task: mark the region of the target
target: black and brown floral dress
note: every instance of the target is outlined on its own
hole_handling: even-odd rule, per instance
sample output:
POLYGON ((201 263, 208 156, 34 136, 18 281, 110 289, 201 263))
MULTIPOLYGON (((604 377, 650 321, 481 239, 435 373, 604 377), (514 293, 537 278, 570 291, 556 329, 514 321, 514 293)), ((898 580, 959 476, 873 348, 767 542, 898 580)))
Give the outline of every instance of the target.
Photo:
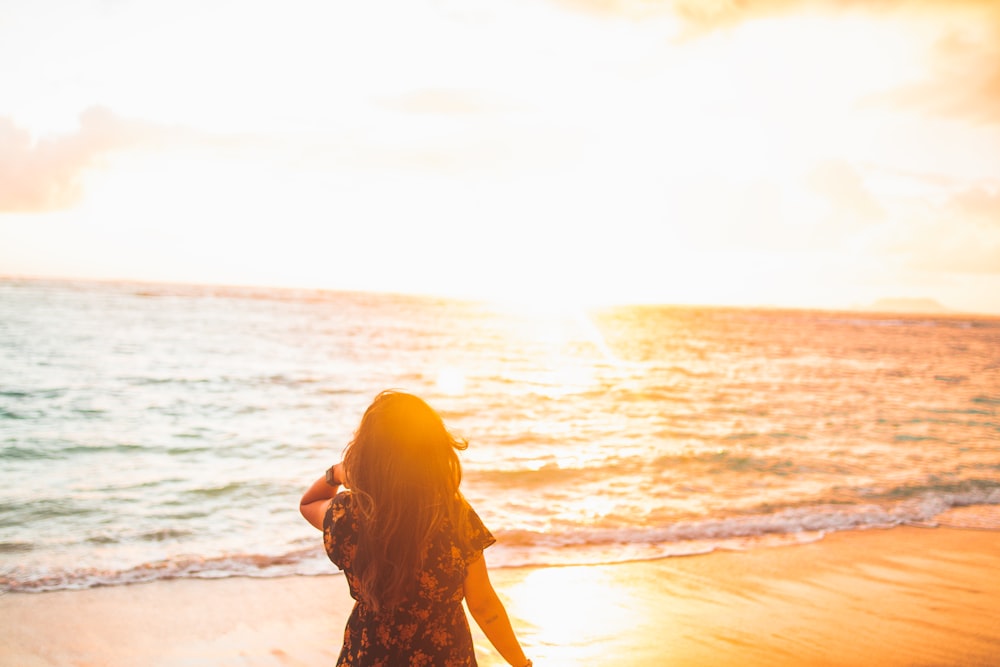
POLYGON ((464 552, 457 546, 447 525, 431 539, 424 557, 425 566, 418 574, 417 595, 394 608, 376 615, 359 597, 355 557, 360 523, 349 491, 334 496, 324 520, 324 547, 331 561, 344 571, 355 605, 346 625, 343 644, 337 665, 356 667, 464 667, 477 664, 469 626, 462 603, 467 565, 480 557, 482 551, 496 540, 471 508, 468 514, 469 548, 464 552))

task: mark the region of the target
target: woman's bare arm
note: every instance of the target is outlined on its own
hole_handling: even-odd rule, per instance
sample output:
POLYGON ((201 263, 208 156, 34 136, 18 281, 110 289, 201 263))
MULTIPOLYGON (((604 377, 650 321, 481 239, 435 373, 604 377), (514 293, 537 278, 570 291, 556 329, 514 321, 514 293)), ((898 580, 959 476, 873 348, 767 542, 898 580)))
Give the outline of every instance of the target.
POLYGON ((489 577, 484 557, 480 557, 469 565, 464 584, 465 598, 470 612, 476 622, 493 645, 505 660, 515 667, 524 667, 530 664, 515 635, 505 608, 492 586, 489 577))
POLYGON ((331 499, 336 495, 343 482, 342 463, 337 463, 333 469, 333 475, 336 485, 332 486, 328 484, 325 476, 313 483, 300 500, 300 511, 302 515, 310 524, 319 529, 323 530, 323 521, 331 499))

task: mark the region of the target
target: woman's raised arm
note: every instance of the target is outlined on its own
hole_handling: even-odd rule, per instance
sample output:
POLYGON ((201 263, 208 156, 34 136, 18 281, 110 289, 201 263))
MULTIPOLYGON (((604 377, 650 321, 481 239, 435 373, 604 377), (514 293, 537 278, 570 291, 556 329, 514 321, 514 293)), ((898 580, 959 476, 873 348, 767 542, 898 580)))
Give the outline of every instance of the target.
POLYGON ((317 480, 312 485, 305 493, 300 500, 300 511, 302 515, 308 522, 319 530, 323 530, 323 521, 331 499, 336 495, 343 482, 343 476, 342 463, 337 463, 331 470, 329 474, 317 480))

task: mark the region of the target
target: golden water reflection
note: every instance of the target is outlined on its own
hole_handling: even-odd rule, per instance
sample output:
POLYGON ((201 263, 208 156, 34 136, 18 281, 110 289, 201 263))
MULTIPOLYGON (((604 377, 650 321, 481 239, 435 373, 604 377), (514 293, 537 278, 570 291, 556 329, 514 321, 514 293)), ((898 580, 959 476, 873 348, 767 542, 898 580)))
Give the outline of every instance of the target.
MULTIPOLYGON (((607 664, 609 647, 615 646, 646 623, 644 616, 645 604, 641 595, 636 595, 636 582, 621 581, 620 577, 628 572, 624 568, 584 566, 569 566, 527 570, 517 574, 500 591, 519 638, 527 653, 538 666, 607 664)), ((499 656, 491 652, 485 652, 480 656, 480 664, 485 666, 506 664, 499 656)))

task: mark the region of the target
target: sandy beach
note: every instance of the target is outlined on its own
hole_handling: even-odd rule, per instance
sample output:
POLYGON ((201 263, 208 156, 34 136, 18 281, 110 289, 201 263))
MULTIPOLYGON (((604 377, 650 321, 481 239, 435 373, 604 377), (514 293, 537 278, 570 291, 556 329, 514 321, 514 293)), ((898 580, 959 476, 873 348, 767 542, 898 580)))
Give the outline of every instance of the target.
MULTIPOLYGON (((547 568, 496 569, 491 574, 530 657, 539 665, 991 665, 1000 663, 1000 531, 906 528, 834 534, 817 543, 620 564, 547 568)), ((271 579, 178 580, 75 591, 7 594, 0 598, 0 620, 3 630, 0 664, 7 666, 276 666, 334 664, 351 600, 341 575, 271 579)), ((480 665, 503 664, 475 628, 480 665)))

